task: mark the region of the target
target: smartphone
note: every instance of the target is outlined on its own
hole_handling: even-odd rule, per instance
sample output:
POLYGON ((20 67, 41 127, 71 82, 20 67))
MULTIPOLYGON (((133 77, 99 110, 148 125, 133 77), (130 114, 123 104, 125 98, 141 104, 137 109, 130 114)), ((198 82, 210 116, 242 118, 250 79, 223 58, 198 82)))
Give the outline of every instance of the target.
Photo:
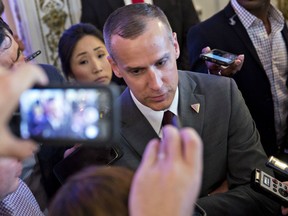
POLYGON ((66 179, 72 175, 78 172, 84 168, 89 166, 98 165, 111 165, 120 158, 123 154, 121 150, 116 146, 112 146, 109 150, 105 149, 100 149, 88 147, 80 146, 82 147, 79 147, 73 152, 65 158, 56 164, 53 169, 53 172, 61 184, 65 183, 66 179))
POLYGON ((263 194, 269 197, 273 200, 284 206, 288 207, 288 194, 287 189, 288 191, 288 186, 275 178, 264 172, 258 169, 256 169, 252 172, 251 179, 251 186, 254 190, 263 194))
POLYGON ((74 85, 53 85, 42 87, 35 87, 25 91, 20 98, 20 133, 22 138, 27 139, 33 139, 39 142, 57 144, 76 144, 74 143, 90 144, 96 147, 101 147, 106 146, 110 142, 116 141, 119 127, 119 107, 116 102, 116 98, 119 92, 118 86, 110 85, 88 85, 84 84, 74 85))
POLYGON ((279 159, 273 156, 270 156, 268 159, 267 163, 266 161, 266 166, 271 168, 280 174, 288 176, 288 165, 283 161, 282 161, 279 159))
POLYGON ((37 57, 37 56, 41 54, 41 51, 39 50, 35 52, 28 56, 23 60, 26 62, 28 62, 32 60, 37 57))
POLYGON ((217 64, 225 66, 229 66, 230 65, 236 60, 237 56, 238 55, 234 54, 221 50, 218 49, 214 49, 209 52, 209 53, 202 54, 201 53, 200 58, 206 60, 204 61, 209 61, 214 63, 217 64))

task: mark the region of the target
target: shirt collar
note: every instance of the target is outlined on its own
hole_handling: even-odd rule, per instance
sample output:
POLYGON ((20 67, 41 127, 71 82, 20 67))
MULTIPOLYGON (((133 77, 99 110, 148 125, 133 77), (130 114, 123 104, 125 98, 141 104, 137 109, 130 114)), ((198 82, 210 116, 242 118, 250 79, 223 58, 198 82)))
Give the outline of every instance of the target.
MULTIPOLYGON (((125 5, 127 5, 132 4, 132 0, 124 0, 125 5)), ((153 4, 153 1, 151 0, 144 0, 144 2, 149 4, 153 4)))
POLYGON ((178 87, 177 87, 174 98, 172 102, 172 103, 168 109, 160 111, 155 111, 148 107, 140 103, 134 95, 130 89, 130 93, 133 100, 137 107, 146 118, 149 122, 157 134, 161 137, 161 125, 163 117, 165 111, 169 110, 175 114, 177 117, 178 115, 178 110, 179 92, 178 87))
MULTIPOLYGON (((252 26, 252 25, 255 21, 256 24, 260 22, 260 21, 263 22, 255 16, 249 12, 238 3, 237 0, 231 0, 232 7, 233 7, 235 12, 241 21, 241 22, 246 29, 247 29, 252 26)), ((271 18, 280 24, 284 26, 284 18, 281 12, 277 9, 271 4, 270 3, 269 11, 268 11, 270 19, 271 18)))

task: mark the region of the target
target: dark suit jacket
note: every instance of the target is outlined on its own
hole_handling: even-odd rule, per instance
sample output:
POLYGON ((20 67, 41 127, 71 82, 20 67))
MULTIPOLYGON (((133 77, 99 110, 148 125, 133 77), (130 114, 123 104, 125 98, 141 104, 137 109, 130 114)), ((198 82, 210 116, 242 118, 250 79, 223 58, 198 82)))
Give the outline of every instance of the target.
POLYGON ((65 82, 63 77, 58 70, 54 66, 47 64, 39 64, 40 68, 41 66, 42 68, 48 77, 50 85, 51 84, 61 84, 65 82))
MULTIPOLYGON (((271 174, 271 171, 266 169, 265 164, 267 158, 261 145, 259 135, 250 114, 238 89, 233 79, 197 73, 191 73, 187 71, 179 71, 179 105, 178 110, 181 122, 183 127, 194 127, 203 139, 204 149, 204 167, 203 180, 200 198, 197 203, 204 208, 208 215, 271 215, 276 212, 279 206, 271 200, 252 190, 249 185, 251 172, 256 167, 271 174), (230 189, 230 192, 208 197, 207 195, 217 188, 227 178, 230 189), (200 103, 200 112, 196 113, 190 106, 196 103, 200 103)), ((130 96, 129 89, 126 89, 120 97, 121 107, 122 111, 120 147, 124 153, 121 159, 116 162, 116 165, 127 166, 133 169, 137 168, 139 164, 146 145, 153 138, 158 137, 157 135, 147 120, 138 109, 130 96)))
MULTIPOLYGON (((186 42, 186 36, 189 29, 193 24, 199 23, 199 19, 197 13, 191 0, 154 0, 153 3, 162 9, 166 15, 172 27, 173 31, 177 33, 178 41, 180 46, 181 54, 178 61, 178 65, 179 69, 189 69, 188 56, 186 42)), ((86 22, 91 23, 95 26, 102 31, 105 22, 109 15, 116 9, 125 5, 123 0, 81 0, 82 4, 82 9, 81 22, 86 22)))
MULTIPOLYGON (((191 28, 187 36, 190 63, 192 71, 197 71, 207 73, 207 69, 204 61, 200 60, 199 57, 202 49, 209 45, 211 49, 215 48, 222 49, 229 52, 237 54, 245 54, 245 59, 242 69, 233 76, 238 86, 255 121, 261 137, 261 141, 267 155, 273 155, 277 152, 276 139, 276 135, 274 123, 274 112, 272 96, 269 81, 255 49, 245 29, 232 7, 229 3, 223 10, 207 20, 191 28), (236 24, 234 25, 229 24, 232 16, 236 24)), ((282 32, 288 51, 288 31, 286 25, 282 32)))

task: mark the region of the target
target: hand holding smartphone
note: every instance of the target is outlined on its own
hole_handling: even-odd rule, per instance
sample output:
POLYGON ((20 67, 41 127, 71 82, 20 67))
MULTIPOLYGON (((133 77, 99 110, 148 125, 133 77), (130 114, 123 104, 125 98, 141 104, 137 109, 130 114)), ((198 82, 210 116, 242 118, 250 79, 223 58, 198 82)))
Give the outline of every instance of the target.
POLYGON ((233 64, 237 57, 237 55, 235 54, 230 53, 222 50, 216 49, 214 49, 207 53, 200 54, 200 58, 206 61, 209 61, 219 65, 225 66, 229 66, 229 65, 233 64))
POLYGON ((116 103, 116 98, 118 94, 118 88, 113 85, 87 85, 81 84, 73 86, 72 85, 53 85, 42 87, 36 87, 25 91, 20 98, 20 117, 21 115, 20 131, 22 138, 31 138, 42 143, 61 144, 75 144, 73 143, 89 144, 98 147, 105 147, 117 139, 119 120, 119 108, 116 103))

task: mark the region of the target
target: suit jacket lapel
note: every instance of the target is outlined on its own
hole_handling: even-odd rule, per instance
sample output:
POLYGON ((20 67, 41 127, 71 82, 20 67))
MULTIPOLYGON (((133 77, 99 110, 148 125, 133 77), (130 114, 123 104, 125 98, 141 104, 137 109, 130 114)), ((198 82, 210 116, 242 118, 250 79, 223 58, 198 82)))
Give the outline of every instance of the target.
POLYGON ((122 129, 121 131, 121 135, 125 140, 128 145, 135 150, 139 157, 141 158, 147 144, 152 138, 158 138, 158 136, 148 121, 139 110, 136 106, 132 99, 128 88, 123 92, 123 97, 120 98, 121 102, 122 117, 121 124, 122 129))
POLYGON ((245 28, 241 22, 239 18, 236 14, 232 6, 231 7, 231 3, 229 3, 225 8, 224 10, 225 14, 227 17, 227 22, 230 23, 230 19, 234 16, 235 25, 233 25, 229 24, 236 33, 237 34, 238 34, 243 43, 243 46, 245 46, 255 59, 258 64, 263 68, 263 67, 259 58, 256 50, 245 28))
MULTIPOLYGON (((288 30, 287 25, 285 22, 284 27, 282 31, 282 34, 286 45, 287 51, 288 49, 288 30)), ((286 85, 288 88, 288 78, 287 76, 286 85)), ((288 117, 287 120, 288 122, 288 117)))
POLYGON ((286 24, 285 22, 284 27, 282 31, 282 33, 286 46, 288 51, 288 29, 286 24))
POLYGON ((197 93, 195 90, 196 90, 197 85, 194 81, 190 76, 187 76, 187 73, 191 73, 186 71, 184 72, 179 71, 179 94, 180 94, 178 107, 180 122, 182 125, 182 127, 191 127, 195 129, 200 135, 201 134, 203 129, 204 115, 205 105, 205 96, 197 93), (199 104, 200 106, 199 113, 198 113, 190 106, 194 104, 199 104))
MULTIPOLYGON (((139 157, 141 158, 147 144, 150 140, 154 138, 158 138, 158 136, 148 121, 139 110, 136 106, 132 99, 128 88, 122 93, 124 94, 120 97, 121 111, 122 109, 121 130, 121 135, 126 142, 129 147, 135 150, 139 157)), ((196 88, 196 84, 190 76, 186 76, 188 72, 183 72, 179 71, 179 91, 180 93, 178 109, 180 122, 182 127, 191 127, 195 129, 201 135, 203 128, 204 117, 205 103, 205 96, 195 92, 196 88), (200 109, 198 114, 191 106, 193 104, 200 104, 200 109)))

